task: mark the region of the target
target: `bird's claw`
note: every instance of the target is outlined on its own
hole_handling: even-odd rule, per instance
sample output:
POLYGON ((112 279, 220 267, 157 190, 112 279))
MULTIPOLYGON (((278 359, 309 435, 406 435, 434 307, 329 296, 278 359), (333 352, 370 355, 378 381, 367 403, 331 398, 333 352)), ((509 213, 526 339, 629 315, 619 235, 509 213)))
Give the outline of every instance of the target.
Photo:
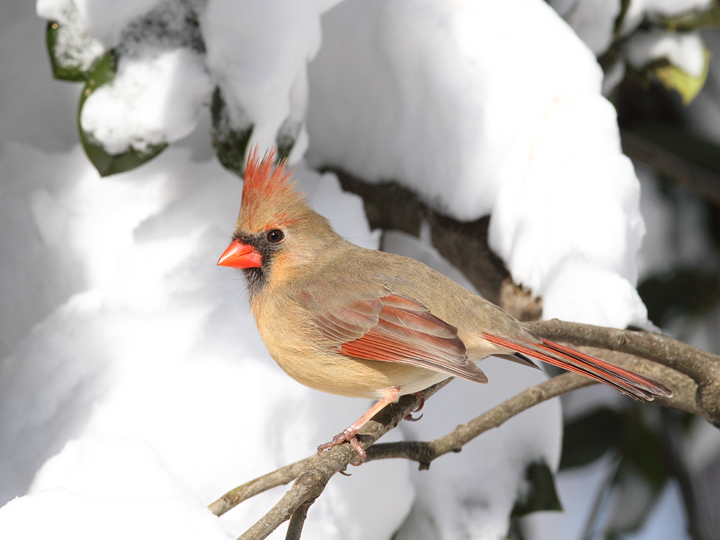
POLYGON ((425 399, 424 392, 420 390, 416 395, 420 401, 418 407, 410 413, 405 416, 404 420, 411 422, 415 422, 420 420, 424 416, 422 414, 416 418, 411 415, 414 413, 419 412, 423 408, 425 403, 425 399))
POLYGON ((328 450, 345 442, 349 442, 353 449, 356 451, 358 459, 356 462, 352 462, 351 464, 357 466, 361 465, 366 460, 366 453, 360 444, 356 436, 356 431, 347 429, 334 437, 330 442, 322 444, 318 448, 318 455, 321 455, 324 451, 328 450))

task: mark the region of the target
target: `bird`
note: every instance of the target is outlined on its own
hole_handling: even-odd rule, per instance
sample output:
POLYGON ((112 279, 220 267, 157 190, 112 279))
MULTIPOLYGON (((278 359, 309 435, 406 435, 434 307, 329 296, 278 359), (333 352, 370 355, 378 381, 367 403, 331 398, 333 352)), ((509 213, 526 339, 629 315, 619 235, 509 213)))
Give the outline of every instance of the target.
POLYGON ((242 270, 246 279, 250 304, 260 335, 269 353, 284 372, 303 385, 331 394, 377 400, 368 412, 327 443, 318 446, 318 453, 348 441, 357 453, 357 465, 367 457, 356 436, 359 429, 380 410, 403 395, 417 393, 452 376, 479 383, 489 382, 476 363, 491 355, 537 368, 532 358, 587 376, 639 401, 651 401, 656 396, 672 397, 672 391, 665 385, 585 353, 536 335, 513 316, 415 259, 356 246, 336 233, 327 219, 313 210, 304 195, 298 190, 285 161, 276 162, 276 149, 269 149, 260 160, 257 145, 249 153, 245 171, 240 209, 231 242, 216 264, 242 270))

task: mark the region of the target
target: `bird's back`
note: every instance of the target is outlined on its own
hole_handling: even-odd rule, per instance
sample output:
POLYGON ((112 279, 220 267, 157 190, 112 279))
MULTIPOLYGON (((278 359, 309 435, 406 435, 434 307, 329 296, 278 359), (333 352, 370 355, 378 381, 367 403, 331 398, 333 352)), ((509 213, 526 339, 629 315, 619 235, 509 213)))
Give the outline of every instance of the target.
POLYGON ((489 343, 481 335, 486 332, 524 341, 534 342, 538 339, 518 321, 493 304, 463 287, 439 272, 414 259, 395 254, 365 249, 345 241, 322 264, 313 281, 323 283, 325 303, 348 301, 348 291, 352 291, 358 298, 391 293, 405 297, 425 306, 435 316, 457 329, 460 339, 465 343, 470 357, 476 361, 498 351, 498 347, 489 343))

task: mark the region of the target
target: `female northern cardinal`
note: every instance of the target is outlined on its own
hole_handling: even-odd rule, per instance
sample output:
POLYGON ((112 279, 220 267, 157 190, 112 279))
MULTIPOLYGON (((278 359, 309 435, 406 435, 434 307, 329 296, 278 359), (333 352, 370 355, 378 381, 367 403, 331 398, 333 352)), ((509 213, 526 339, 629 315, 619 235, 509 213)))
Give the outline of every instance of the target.
POLYGON ((361 463, 366 454, 356 439, 356 431, 378 411, 404 394, 416 393, 451 376, 482 383, 488 380, 475 362, 492 355, 535 366, 529 356, 596 379, 637 400, 652 400, 654 396, 672 396, 672 391, 660 383, 581 352, 536 336, 510 315, 418 261, 401 256, 360 248, 338 236, 326 219, 312 210, 303 195, 295 190, 284 162, 274 166, 275 151, 271 150, 259 164, 256 148, 248 159, 239 215, 231 244, 220 257, 218 265, 243 269, 248 283, 252 309, 260 334, 270 354, 284 371, 303 385, 334 394, 380 400, 364 415, 327 444, 319 446, 319 452, 346 441, 352 443, 361 463))

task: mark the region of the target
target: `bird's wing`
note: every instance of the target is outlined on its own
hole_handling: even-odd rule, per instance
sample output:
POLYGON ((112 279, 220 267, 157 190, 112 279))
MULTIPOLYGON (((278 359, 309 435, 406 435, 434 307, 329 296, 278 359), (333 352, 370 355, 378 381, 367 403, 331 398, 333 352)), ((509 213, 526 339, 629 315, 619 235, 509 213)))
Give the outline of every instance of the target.
POLYGON ((353 299, 340 305, 336 302, 330 302, 331 306, 318 309, 320 305, 327 306, 327 302, 318 302, 307 289, 301 301, 311 314, 313 320, 323 334, 341 354, 355 358, 385 362, 397 362, 415 366, 482 383, 487 382, 485 375, 467 356, 466 347, 458 335, 457 329, 435 316, 423 305, 407 297, 386 291, 369 298, 353 299))

